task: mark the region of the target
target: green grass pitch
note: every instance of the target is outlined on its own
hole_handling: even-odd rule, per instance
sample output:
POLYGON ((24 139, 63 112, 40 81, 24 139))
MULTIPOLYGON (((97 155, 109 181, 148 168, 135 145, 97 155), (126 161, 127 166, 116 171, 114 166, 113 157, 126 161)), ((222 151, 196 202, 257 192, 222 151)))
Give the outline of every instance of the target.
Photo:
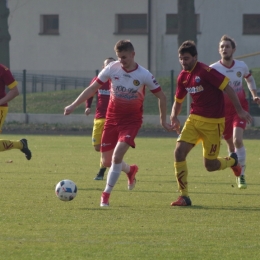
MULTIPOLYGON (((237 188, 231 169, 209 173, 203 167, 201 144, 194 148, 188 156, 189 180, 190 195, 193 207, 171 207, 170 203, 179 196, 173 170, 173 152, 175 145, 175 138, 136 138, 136 149, 129 149, 125 158, 125 162, 138 164, 137 185, 133 191, 127 191, 127 177, 122 173, 111 195, 110 207, 101 209, 99 205, 101 193, 105 186, 105 181, 93 181, 99 166, 99 154, 92 149, 90 136, 51 136, 29 135, 27 137, 33 156, 31 161, 27 161, 22 153, 18 150, 2 152, 0 160, 1 174, 0 242, 0 259, 38 260, 43 259, 155 259, 260 259, 259 221, 260 207, 260 191, 259 148, 260 142, 256 140, 244 140, 247 151, 247 178, 248 188, 242 191, 237 188), (54 192, 55 185, 62 179, 72 179, 78 186, 78 195, 73 201, 67 202, 59 201, 54 192)), ((6 135, 2 134, 1 139, 20 139, 25 136, 6 135)), ((227 156, 226 146, 223 141, 220 155, 227 156)))

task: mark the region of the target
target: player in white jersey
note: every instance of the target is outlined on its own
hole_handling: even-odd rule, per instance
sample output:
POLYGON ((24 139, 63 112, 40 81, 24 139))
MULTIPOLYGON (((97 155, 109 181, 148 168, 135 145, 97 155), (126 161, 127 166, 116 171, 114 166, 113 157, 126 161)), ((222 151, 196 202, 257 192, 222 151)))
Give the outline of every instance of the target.
POLYGON ((123 159, 129 147, 135 147, 134 140, 142 124, 143 105, 145 90, 147 86, 151 92, 157 97, 159 101, 160 121, 162 126, 168 131, 172 131, 172 126, 166 122, 166 97, 161 88, 151 73, 139 65, 134 61, 135 53, 134 48, 131 42, 127 40, 120 40, 116 44, 114 49, 119 61, 112 62, 100 72, 96 81, 83 91, 75 101, 64 109, 64 114, 68 116, 76 107, 87 99, 94 95, 104 82, 111 80, 110 98, 107 111, 105 124, 102 136, 101 145, 102 162, 105 167, 110 167, 107 178, 106 187, 102 193, 100 207, 109 206, 109 200, 110 194, 120 175, 120 171, 124 171, 127 175, 128 179, 128 189, 131 190, 135 187, 135 176, 138 170, 136 165, 129 165, 124 162, 123 159))
MULTIPOLYGON (((219 51, 221 58, 221 60, 209 66, 214 68, 226 76, 230 79, 229 84, 236 92, 242 106, 244 110, 248 111, 249 110, 245 92, 243 88, 243 79, 245 79, 247 86, 251 93, 254 101, 258 104, 260 104, 260 98, 257 96, 255 80, 249 71, 248 66, 242 61, 237 60, 233 59, 233 55, 236 49, 236 44, 234 40, 227 35, 223 35, 220 40, 219 45, 219 51)), ((237 184, 239 189, 247 189, 247 184, 245 178, 246 152, 243 142, 243 133, 246 127, 246 121, 239 118, 234 107, 226 95, 225 95, 225 128, 223 136, 227 143, 228 147, 229 153, 236 152, 238 157, 238 161, 242 167, 242 172, 240 177, 237 177, 237 184)))

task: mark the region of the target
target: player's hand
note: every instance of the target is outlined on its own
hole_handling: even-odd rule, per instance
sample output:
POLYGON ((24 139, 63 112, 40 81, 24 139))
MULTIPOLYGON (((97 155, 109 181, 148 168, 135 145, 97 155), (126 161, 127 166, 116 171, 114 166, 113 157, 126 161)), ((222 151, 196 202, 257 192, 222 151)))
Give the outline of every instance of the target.
POLYGON ((85 110, 85 114, 88 116, 91 112, 91 108, 86 108, 85 110))
POLYGON ((173 129, 172 125, 167 123, 168 122, 162 122, 161 124, 164 128, 167 132, 168 130, 168 132, 173 131, 173 129))
POLYGON ((260 105, 260 98, 257 96, 253 98, 253 101, 259 105, 260 105))
POLYGON ((171 116, 170 118, 171 122, 171 126, 173 130, 175 130, 177 134, 180 134, 181 130, 180 132, 180 122, 177 117, 173 117, 171 116))
POLYGON ((64 108, 64 115, 68 115, 72 113, 74 110, 75 108, 72 104, 64 108))
POLYGON ((252 117, 251 116, 247 111, 243 110, 239 113, 238 112, 238 116, 242 119, 246 120, 246 121, 248 124, 252 122, 252 117))

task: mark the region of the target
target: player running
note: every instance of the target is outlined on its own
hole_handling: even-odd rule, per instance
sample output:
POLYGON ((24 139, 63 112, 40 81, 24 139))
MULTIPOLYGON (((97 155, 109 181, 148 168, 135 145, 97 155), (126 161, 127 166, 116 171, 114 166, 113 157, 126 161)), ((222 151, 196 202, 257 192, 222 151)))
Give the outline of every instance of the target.
MULTIPOLYGON (((249 111, 248 103, 246 99, 246 95, 243 86, 243 79, 245 79, 248 88, 252 95, 254 103, 260 104, 260 98, 257 96, 255 80, 249 71, 248 66, 242 61, 237 60, 233 59, 233 55, 236 50, 236 44, 234 40, 227 35, 223 35, 220 40, 219 45, 219 51, 221 58, 221 60, 209 66, 215 69, 229 78, 229 85, 233 88, 236 93, 239 100, 244 110, 249 111)), ((238 155, 238 161, 242 168, 242 172, 240 176, 236 177, 237 184, 239 189, 246 189, 247 185, 245 177, 246 159, 246 150, 244 146, 243 139, 243 134, 246 127, 247 120, 240 118, 233 104, 226 94, 224 95, 225 105, 225 129, 223 133, 223 136, 226 141, 228 148, 230 154, 234 152, 238 155)))

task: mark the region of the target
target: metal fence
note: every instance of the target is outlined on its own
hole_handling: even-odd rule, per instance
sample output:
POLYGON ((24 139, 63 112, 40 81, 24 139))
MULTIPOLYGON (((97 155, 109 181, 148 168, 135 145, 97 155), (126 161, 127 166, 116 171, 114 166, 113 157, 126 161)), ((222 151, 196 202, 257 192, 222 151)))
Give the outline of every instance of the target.
MULTIPOLYGON (((82 90, 88 86, 93 77, 97 75, 99 71, 73 71, 57 72, 49 71, 51 72, 28 71, 25 70, 21 71, 14 71, 13 74, 18 83, 19 90, 23 97, 22 100, 23 104, 22 105, 24 113, 29 112, 26 110, 27 102, 26 94, 34 95, 32 93, 47 92, 52 92, 77 89, 82 89, 82 90)), ((152 72, 163 89, 167 97, 167 105, 168 103, 167 111, 169 115, 174 99, 176 77, 173 70, 170 71, 158 71, 152 72)), ((148 90, 146 93, 146 98, 144 104, 144 113, 149 114, 158 114, 158 105, 153 96, 148 90)), ((245 84, 245 88, 250 109, 250 113, 254 116, 260 116, 260 107, 252 101, 251 94, 245 84)), ((258 94, 260 97, 260 69, 253 69, 252 72, 258 87, 258 94)), ((184 102, 181 113, 182 115, 186 115, 190 109, 186 99, 184 102)), ((34 111, 30 111, 30 113, 35 113, 34 111)), ((44 111, 40 112, 44 114, 44 111)))

